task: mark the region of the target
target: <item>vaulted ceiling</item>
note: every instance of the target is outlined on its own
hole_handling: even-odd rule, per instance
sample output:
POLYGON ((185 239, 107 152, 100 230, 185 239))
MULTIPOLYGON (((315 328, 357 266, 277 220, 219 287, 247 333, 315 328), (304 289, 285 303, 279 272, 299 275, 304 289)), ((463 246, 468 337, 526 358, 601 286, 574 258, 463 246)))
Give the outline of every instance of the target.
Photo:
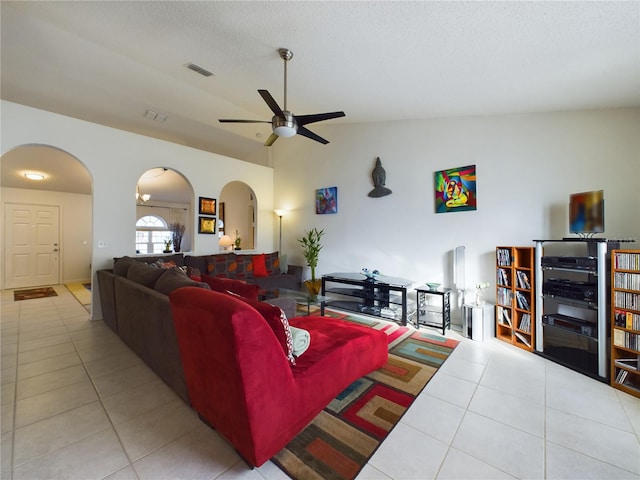
MULTIPOLYGON (((271 132, 270 124, 219 124, 218 118, 271 119, 272 114, 256 90, 267 89, 281 106, 283 99, 283 66, 276 50, 283 46, 295 52, 288 68, 288 106, 296 115, 343 110, 347 117, 329 121, 334 124, 393 121, 453 116, 505 114, 612 107, 640 106, 640 2, 568 2, 304 1, 300 2, 162 1, 1 2, 1 99, 250 161, 266 158, 263 143, 271 132), (185 67, 192 62, 214 74, 206 78, 185 67)), ((308 127, 322 135, 322 122, 308 127)), ((278 140, 313 142, 304 138, 278 140)))

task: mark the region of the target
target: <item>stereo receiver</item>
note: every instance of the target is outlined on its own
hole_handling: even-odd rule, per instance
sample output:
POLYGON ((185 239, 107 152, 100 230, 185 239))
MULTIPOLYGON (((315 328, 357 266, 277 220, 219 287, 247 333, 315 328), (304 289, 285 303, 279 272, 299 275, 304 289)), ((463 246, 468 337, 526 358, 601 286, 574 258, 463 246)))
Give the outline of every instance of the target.
POLYGON ((553 268, 562 268, 576 270, 597 270, 597 257, 582 257, 560 256, 546 256, 542 258, 541 263, 542 267, 553 268))
POLYGON ((592 282, 574 281, 566 279, 547 279, 543 284, 543 294, 550 295, 591 302, 597 302, 597 284, 592 282))

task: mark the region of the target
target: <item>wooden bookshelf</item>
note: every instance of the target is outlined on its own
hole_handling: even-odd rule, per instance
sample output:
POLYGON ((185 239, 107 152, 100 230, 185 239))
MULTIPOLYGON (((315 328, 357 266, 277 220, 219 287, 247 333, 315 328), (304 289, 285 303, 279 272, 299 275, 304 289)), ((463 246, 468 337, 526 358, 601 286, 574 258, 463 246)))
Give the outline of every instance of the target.
POLYGON ((496 254, 496 337, 531 352, 535 347, 535 327, 534 270, 534 247, 497 246, 496 254))
POLYGON ((640 250, 612 250, 611 262, 611 370, 610 381, 612 386, 640 398, 640 250))

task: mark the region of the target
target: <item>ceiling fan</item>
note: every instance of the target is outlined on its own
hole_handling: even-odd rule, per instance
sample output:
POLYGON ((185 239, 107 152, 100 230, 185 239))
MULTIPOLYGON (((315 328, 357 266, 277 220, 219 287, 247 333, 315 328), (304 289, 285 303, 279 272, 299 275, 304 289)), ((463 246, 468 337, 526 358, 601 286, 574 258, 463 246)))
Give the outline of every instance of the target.
POLYGON ((219 119, 220 123, 271 123, 273 132, 264 144, 266 146, 270 146, 275 142, 278 137, 291 137, 298 134, 324 144, 328 144, 329 141, 312 132, 304 126, 311 123, 335 118, 344 117, 345 113, 341 111, 325 113, 305 115, 295 115, 291 112, 287 110, 287 63, 293 56, 293 52, 285 47, 278 50, 280 56, 284 62, 284 107, 282 110, 267 90, 257 90, 274 114, 271 121, 255 120, 219 119))

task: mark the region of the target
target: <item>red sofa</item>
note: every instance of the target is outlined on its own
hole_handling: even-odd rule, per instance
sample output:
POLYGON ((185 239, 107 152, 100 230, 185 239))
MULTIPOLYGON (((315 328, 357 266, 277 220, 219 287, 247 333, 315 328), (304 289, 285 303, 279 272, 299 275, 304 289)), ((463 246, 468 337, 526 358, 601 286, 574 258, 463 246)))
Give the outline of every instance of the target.
POLYGON ((388 354, 386 334, 376 330, 337 319, 315 316, 289 318, 290 325, 310 331, 311 342, 306 352, 297 358, 294 365, 289 361, 273 330, 258 311, 241 300, 227 294, 186 286, 171 293, 170 301, 191 404, 200 417, 230 442, 242 458, 251 465, 260 466, 281 450, 293 438, 342 391, 358 378, 384 365, 388 354))

